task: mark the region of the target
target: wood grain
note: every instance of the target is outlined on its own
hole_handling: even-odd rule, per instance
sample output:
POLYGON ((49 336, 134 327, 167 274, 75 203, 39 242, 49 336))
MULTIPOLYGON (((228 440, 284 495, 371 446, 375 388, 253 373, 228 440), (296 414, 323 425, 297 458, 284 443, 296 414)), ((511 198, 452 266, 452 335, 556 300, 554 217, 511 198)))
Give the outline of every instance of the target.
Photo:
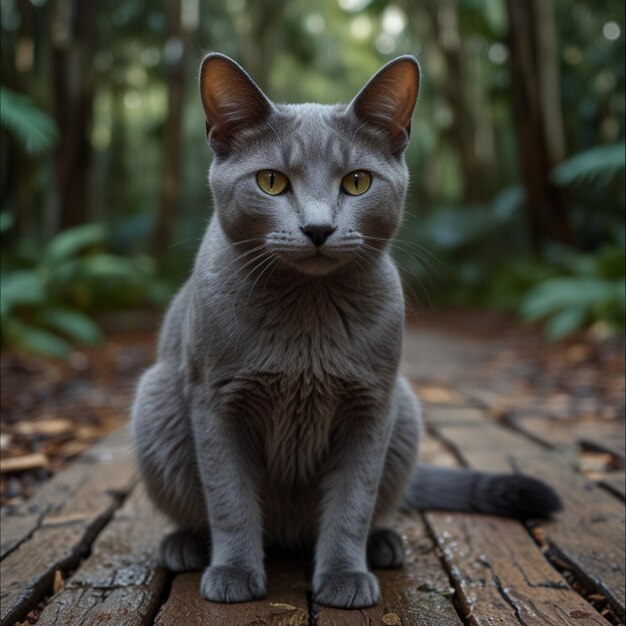
POLYGON ((82 498, 81 494, 93 492, 93 482, 101 482, 102 491, 109 492, 113 497, 123 496, 128 492, 136 480, 136 475, 132 469, 128 469, 128 475, 117 471, 107 471, 118 463, 127 464, 131 457, 126 429, 120 429, 91 448, 68 467, 42 486, 28 501, 18 505, 4 507, 2 511, 2 534, 0 544, 0 559, 4 558, 48 519, 70 510, 82 498), (103 477, 93 471, 100 463, 104 472, 103 477))
POLYGON ((123 495, 128 493, 137 480, 135 467, 124 433, 116 433, 112 438, 105 440, 82 457, 80 461, 52 480, 31 502, 6 512, 2 521, 4 558, 0 564, 2 585, 1 594, 0 625, 10 624, 22 618, 45 595, 52 591, 55 571, 73 568, 87 552, 92 542, 120 505, 123 495))
POLYGON ((134 491, 95 542, 91 554, 72 577, 68 579, 63 589, 53 597, 41 615, 38 624, 42 626, 60 626, 66 624, 98 624, 138 626, 150 623, 159 608, 161 594, 167 581, 166 572, 155 563, 159 543, 169 527, 169 523, 155 511, 141 484, 134 491))
POLYGON ((309 626, 309 615, 304 564, 296 560, 273 560, 268 563, 268 597, 261 600, 238 604, 221 604, 207 601, 202 598, 199 591, 200 583, 200 573, 181 574, 175 578, 168 598, 161 608, 155 620, 155 626, 262 626, 309 626))
POLYGON ((481 515, 429 513, 427 518, 448 563, 464 609, 464 617, 472 624, 521 624, 529 626, 559 626, 570 623, 588 626, 610 625, 590 604, 569 587, 567 583, 551 566, 531 540, 525 528, 518 521, 481 515))
POLYGON ((575 450, 580 446, 600 451, 607 452, 623 462, 625 458, 625 430, 623 421, 596 419, 592 421, 553 419, 544 416, 530 415, 514 416, 509 420, 512 426, 536 440, 553 448, 561 448, 575 450))
MULTIPOLYGON (((442 551, 457 591, 457 600, 463 617, 469 624, 521 624, 536 625, 591 624, 609 624, 591 605, 571 589, 563 577, 555 571, 531 538, 524 526, 515 520, 475 514, 428 512, 426 519, 442 551)), ((439 442, 426 435, 422 449, 423 460, 445 466, 459 465, 454 457, 439 442)))
POLYGON ((600 485, 622 500, 626 500, 626 472, 622 471, 607 473, 600 479, 600 485))
POLYGON ((426 417, 440 437, 456 450, 458 455, 472 467, 494 472, 517 471, 545 480, 555 488, 563 499, 565 510, 543 526, 553 554, 569 563, 585 581, 589 585, 607 598, 619 619, 624 618, 624 587, 625 517, 623 504, 585 478, 554 452, 549 452, 517 433, 495 423, 485 415, 483 419, 451 422, 447 414, 440 414, 436 407, 430 407, 426 417))

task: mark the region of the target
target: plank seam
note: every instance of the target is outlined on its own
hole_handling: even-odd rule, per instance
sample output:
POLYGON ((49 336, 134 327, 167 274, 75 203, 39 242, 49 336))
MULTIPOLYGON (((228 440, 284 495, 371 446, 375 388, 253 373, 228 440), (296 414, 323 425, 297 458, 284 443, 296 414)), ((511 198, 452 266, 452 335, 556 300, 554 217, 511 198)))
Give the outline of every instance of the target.
POLYGON ((154 606, 146 617, 147 621, 146 623, 151 625, 155 624, 157 618, 161 610, 168 600, 170 596, 174 580, 177 575, 168 569, 164 568, 165 574, 165 578, 158 601, 154 603, 154 606))
MULTIPOLYGON (((85 475, 73 488, 69 494, 65 494, 65 500, 61 503, 56 503, 48 502, 40 513, 35 526, 30 532, 17 542, 15 546, 7 550, 4 554, 0 556, 0 561, 3 560, 22 545, 31 539, 36 532, 46 525, 45 519, 48 515, 56 513, 63 510, 68 498, 70 498, 84 486, 88 479, 85 475)), ((15 519, 21 516, 12 512, 11 507, 3 507, 3 520, 15 519)), ((28 506, 28 501, 15 507, 24 506, 28 506)), ((77 460, 76 464, 80 463, 77 460)))
MULTIPOLYGON (((500 423, 505 430, 509 430, 548 451, 558 453, 558 457, 566 463, 573 470, 578 474, 596 486, 604 492, 608 493, 612 498, 617 499, 620 503, 624 502, 625 497, 604 484, 602 478, 598 480, 592 480, 588 478, 577 464, 572 462, 568 456, 563 453, 564 448, 559 447, 541 439, 535 435, 520 428, 517 424, 515 420, 509 417, 505 417, 500 423)), ((595 446, 598 451, 607 453, 612 455, 617 462, 617 469, 623 469, 624 464, 621 458, 609 450, 601 447, 603 446, 595 446)), ((585 447, 587 441, 583 438, 577 441, 578 447, 585 447)), ((592 444, 589 449, 594 449, 592 444)))
MULTIPOLYGON (((610 592, 601 581, 599 581, 588 575, 569 558, 565 553, 561 552, 555 544, 549 541, 549 546, 547 551, 542 550, 542 552, 549 563, 568 583, 571 589, 587 602, 586 596, 590 595, 591 591, 599 593, 604 596, 607 605, 611 610, 610 614, 601 616, 616 626, 623 626, 623 613, 620 606, 615 601, 610 592), (559 562, 567 564, 569 567, 563 567, 559 562), (575 587, 573 583, 578 583, 580 590, 575 587)), ((532 533, 530 533, 531 538, 534 540, 532 533)))
POLYGON ((317 626, 317 622, 315 606, 314 604, 312 590, 307 587, 306 594, 308 613, 308 626, 317 626))
POLYGON ((459 465, 465 469, 469 466, 463 457, 459 449, 455 444, 444 437, 439 431, 436 426, 429 422, 425 422, 424 427, 428 435, 434 438, 447 452, 451 454, 459 465))
MULTIPOLYGON (((121 508, 125 500, 136 487, 136 481, 126 494, 122 492, 109 493, 112 503, 100 517, 95 519, 92 524, 87 526, 83 538, 68 557, 59 561, 54 570, 43 576, 40 582, 23 602, 18 604, 8 613, 0 626, 12 624, 22 619, 43 600, 47 607, 54 595, 52 587, 54 582, 54 575, 56 570, 60 570, 65 578, 70 571, 79 569, 81 564, 90 556, 92 547, 95 541, 111 520, 117 510, 121 508)), ((41 524, 37 529, 43 529, 47 525, 41 524)), ((32 531, 31 538, 36 533, 32 531)))
POLYGON ((12 548, 8 549, 2 556, 0 559, 1 562, 3 560, 15 551, 21 546, 32 538, 35 533, 43 527, 44 523, 44 519, 49 513, 51 509, 50 504, 45 511, 42 511, 37 520, 36 524, 32 530, 15 544, 12 548))
MULTIPOLYGON (((567 572, 580 584, 582 589, 590 589, 601 594, 606 598, 607 604, 612 613, 604 618, 617 626, 623 626, 624 612, 603 581, 594 578, 588 575, 570 558, 564 552, 560 551, 556 544, 548 540, 549 550, 543 550, 530 530, 528 524, 522 524, 535 544, 537 544, 546 560, 568 583, 571 589, 586 601, 585 594, 577 590, 565 574, 567 572), (558 566, 558 560, 569 565, 569 569, 558 566)), ((438 431, 437 425, 428 424, 427 431, 454 455, 463 465, 467 466, 457 446, 438 431)), ((532 439, 516 429, 509 427, 506 420, 496 422, 506 430, 510 430, 528 439, 532 439)), ((567 463, 571 470, 584 477, 572 464, 567 463)), ((515 471, 519 473, 520 469, 515 462, 510 463, 515 471)), ((541 448, 553 451, 558 449, 541 444, 541 448)), ((492 423, 496 420, 489 418, 492 423)), ((429 525, 430 531, 434 531, 429 525)))
POLYGON ((426 528, 436 548, 435 555, 440 562, 443 569, 448 577, 449 582, 451 586, 455 591, 452 598, 452 604, 459 618, 465 626, 472 626, 476 623, 472 618, 473 608, 469 605, 460 585, 453 575, 452 571, 452 567, 445 558, 444 552, 438 540, 435 530, 431 525, 427 514, 421 513, 426 528))
POLYGON ((498 593, 503 599, 513 610, 517 619, 522 626, 528 626, 527 622, 525 622, 521 616, 519 607, 514 600, 507 592, 506 588, 502 584, 498 576, 492 571, 492 580, 498 593))

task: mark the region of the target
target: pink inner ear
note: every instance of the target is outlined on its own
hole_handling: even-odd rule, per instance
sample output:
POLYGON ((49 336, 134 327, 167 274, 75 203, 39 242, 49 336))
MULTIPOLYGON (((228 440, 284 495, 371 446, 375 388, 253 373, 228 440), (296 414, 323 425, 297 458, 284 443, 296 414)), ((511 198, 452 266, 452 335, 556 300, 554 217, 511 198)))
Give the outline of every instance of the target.
POLYGON ((419 71, 416 61, 407 59, 401 59, 383 68, 363 89, 354 102, 354 110, 358 117, 368 122, 382 127, 386 130, 395 138, 407 135, 419 88, 419 71))
POLYGON ((201 69, 200 88, 202 101, 208 125, 212 129, 218 130, 223 139, 239 127, 253 125, 260 122, 271 110, 271 105, 265 96, 252 80, 236 63, 221 55, 210 55, 204 59, 201 69))

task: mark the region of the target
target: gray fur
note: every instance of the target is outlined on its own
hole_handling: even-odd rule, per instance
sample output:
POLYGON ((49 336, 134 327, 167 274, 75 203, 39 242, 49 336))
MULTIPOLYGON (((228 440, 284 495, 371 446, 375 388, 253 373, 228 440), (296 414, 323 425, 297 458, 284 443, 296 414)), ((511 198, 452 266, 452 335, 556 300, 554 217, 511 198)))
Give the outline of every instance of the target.
POLYGON ((471 511, 523 519, 548 517, 561 508, 560 499, 552 489, 537 479, 517 474, 489 474, 482 472, 457 468, 439 468, 418 464, 407 493, 407 503, 410 508, 461 511, 471 511))
POLYGON ((387 569, 398 568, 405 562, 405 552, 402 537, 394 530, 387 528, 374 528, 369 532, 367 547, 367 559, 370 566, 376 568, 387 569))
MULTIPOLYGON (((175 570, 206 566, 201 583, 201 595, 213 601, 238 602, 265 595, 264 545, 315 546, 314 597, 319 603, 348 608, 370 606, 379 600, 378 584, 368 565, 391 567, 403 563, 402 539, 390 530, 369 530, 402 501, 415 466, 420 428, 420 406, 406 381, 398 373, 404 318, 404 301, 398 272, 386 248, 400 222, 408 177, 402 154, 417 90, 417 63, 406 56, 385 67, 350 105, 272 105, 236 64, 220 55, 209 55, 203 64, 202 91, 210 142, 217 154, 209 171, 216 209, 199 251, 193 273, 172 303, 163 324, 157 361, 141 379, 133 410, 133 429, 140 468, 151 499, 184 530, 165 539, 160 555, 165 565, 175 570), (254 176, 261 169, 275 169, 287 175, 292 186, 286 194, 271 197, 260 190, 254 176), (355 169, 372 172, 372 188, 356 198, 340 192, 341 178, 355 169), (300 227, 329 221, 336 230, 318 251, 300 227), (204 550, 198 550, 198 537, 206 537, 204 550)), ((444 479, 437 488, 453 490, 455 485, 444 479)))

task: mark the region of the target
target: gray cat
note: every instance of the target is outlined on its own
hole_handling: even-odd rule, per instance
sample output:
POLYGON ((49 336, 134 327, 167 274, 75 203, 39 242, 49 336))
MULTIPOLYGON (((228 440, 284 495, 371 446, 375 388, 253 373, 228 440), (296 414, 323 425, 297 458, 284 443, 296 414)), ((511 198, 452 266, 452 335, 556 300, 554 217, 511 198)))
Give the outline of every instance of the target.
POLYGON ((521 517, 546 516, 559 508, 559 499, 550 488, 532 478, 415 466, 421 422, 419 405, 406 380, 398 375, 404 320, 404 303, 400 278, 386 246, 400 224, 408 177, 404 156, 421 75, 416 60, 408 55, 387 63, 348 105, 273 105, 238 64, 220 54, 208 54, 201 65, 200 84, 208 140, 215 155, 210 171, 215 211, 199 251, 193 273, 171 304, 162 328, 157 362, 142 377, 133 410, 133 428, 139 465, 150 497, 181 529, 163 539, 160 561, 173 571, 204 569, 200 592, 207 600, 239 603, 265 595, 264 546, 314 546, 313 595, 318 603, 343 608, 369 607, 380 599, 377 580, 368 567, 388 568, 402 565, 405 553, 400 535, 378 524, 396 506, 476 511, 521 517))

